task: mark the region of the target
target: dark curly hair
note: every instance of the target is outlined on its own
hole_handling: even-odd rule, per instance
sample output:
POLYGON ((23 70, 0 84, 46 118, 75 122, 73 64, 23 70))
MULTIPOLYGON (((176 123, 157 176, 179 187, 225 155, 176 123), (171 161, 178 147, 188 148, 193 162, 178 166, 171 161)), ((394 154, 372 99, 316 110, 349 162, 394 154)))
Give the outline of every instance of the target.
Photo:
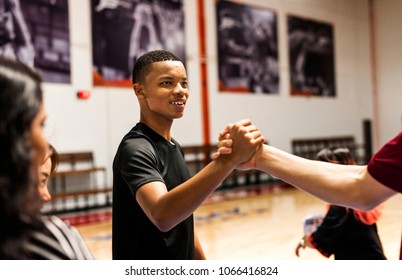
POLYGON ((38 113, 42 102, 41 78, 35 71, 18 61, 0 56, 0 259, 21 259, 29 257, 24 252, 22 244, 30 227, 35 226, 40 226, 37 217, 40 212, 40 198, 37 189, 38 178, 34 159, 35 153, 32 147, 30 130, 34 119, 38 113))
POLYGON ((149 73, 152 69, 152 64, 156 62, 169 61, 178 61, 182 62, 182 60, 171 52, 164 50, 155 50, 146 53, 139 57, 135 63, 133 68, 132 75, 132 83, 134 84, 144 82, 145 78, 149 73))

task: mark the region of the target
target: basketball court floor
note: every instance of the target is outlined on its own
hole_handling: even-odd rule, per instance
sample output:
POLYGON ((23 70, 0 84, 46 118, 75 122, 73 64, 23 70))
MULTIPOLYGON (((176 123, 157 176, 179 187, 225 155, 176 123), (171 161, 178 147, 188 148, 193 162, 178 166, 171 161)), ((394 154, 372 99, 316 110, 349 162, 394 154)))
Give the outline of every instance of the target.
MULTIPOLYGON (((299 259, 295 254, 295 248, 303 234, 303 218, 310 214, 325 214, 326 203, 299 190, 292 187, 259 186, 258 188, 248 187, 227 191, 215 192, 195 213, 195 228, 208 259, 215 260, 262 260, 266 259, 275 260, 326 260, 318 251, 309 248, 302 250, 299 259)), ((111 209, 105 209, 94 212, 65 217, 75 224, 92 251, 96 259, 105 260, 111 260, 111 209)), ((399 255, 402 227, 402 195, 397 195, 386 202, 382 217, 377 224, 381 241, 387 258, 391 260, 397 260, 399 255)))

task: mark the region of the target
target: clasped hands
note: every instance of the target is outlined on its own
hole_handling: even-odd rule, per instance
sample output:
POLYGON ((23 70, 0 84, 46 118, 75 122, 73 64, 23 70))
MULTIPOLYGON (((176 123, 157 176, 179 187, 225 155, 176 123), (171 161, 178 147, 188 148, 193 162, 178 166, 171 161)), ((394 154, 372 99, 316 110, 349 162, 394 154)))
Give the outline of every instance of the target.
POLYGON ((237 169, 245 170, 254 168, 256 164, 254 156, 256 151, 261 147, 265 140, 258 128, 249 119, 245 119, 234 123, 228 124, 219 134, 217 148, 217 152, 213 154, 213 159, 216 159, 224 155, 232 155, 238 164, 237 169))

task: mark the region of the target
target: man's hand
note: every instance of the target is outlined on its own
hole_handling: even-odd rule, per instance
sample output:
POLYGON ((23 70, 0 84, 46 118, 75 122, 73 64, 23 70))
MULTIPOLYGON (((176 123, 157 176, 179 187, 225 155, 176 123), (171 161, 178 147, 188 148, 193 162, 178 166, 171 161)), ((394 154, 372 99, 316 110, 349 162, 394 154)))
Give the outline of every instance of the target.
POLYGON ((306 247, 306 238, 307 240, 306 236, 303 236, 303 237, 299 242, 296 247, 295 252, 296 256, 299 257, 300 257, 299 250, 301 249, 305 249, 306 247))
POLYGON ((219 141, 217 145, 217 152, 213 154, 212 158, 215 159, 219 158, 222 154, 223 155, 231 154, 232 150, 233 141, 230 137, 230 131, 233 126, 233 124, 229 124, 219 133, 219 137, 218 139, 219 141))
POLYGON ((217 152, 213 155, 213 159, 216 159, 223 155, 232 155, 234 161, 238 162, 238 166, 237 169, 247 170, 253 168, 255 165, 255 161, 252 156, 253 156, 256 150, 258 150, 265 141, 264 137, 261 136, 261 133, 256 126, 252 124, 251 120, 245 119, 247 120, 242 120, 234 124, 228 124, 219 134, 219 139, 218 148, 217 152))

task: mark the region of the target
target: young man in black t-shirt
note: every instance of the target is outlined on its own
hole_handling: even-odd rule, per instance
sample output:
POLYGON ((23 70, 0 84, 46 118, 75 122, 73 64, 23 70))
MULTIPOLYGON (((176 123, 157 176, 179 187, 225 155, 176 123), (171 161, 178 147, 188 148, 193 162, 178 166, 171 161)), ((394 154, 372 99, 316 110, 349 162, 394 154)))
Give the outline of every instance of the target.
POLYGON ((140 106, 140 122, 128 132, 119 145, 113 164, 113 259, 206 259, 194 229, 193 212, 221 183, 237 165, 249 159, 264 140, 257 128, 247 119, 234 124, 230 133, 231 137, 236 143, 230 156, 218 157, 197 174, 190 178, 180 145, 171 137, 171 129, 174 119, 182 118, 189 95, 186 70, 180 59, 170 52, 157 50, 146 53, 137 60, 133 69, 133 87, 140 106))

